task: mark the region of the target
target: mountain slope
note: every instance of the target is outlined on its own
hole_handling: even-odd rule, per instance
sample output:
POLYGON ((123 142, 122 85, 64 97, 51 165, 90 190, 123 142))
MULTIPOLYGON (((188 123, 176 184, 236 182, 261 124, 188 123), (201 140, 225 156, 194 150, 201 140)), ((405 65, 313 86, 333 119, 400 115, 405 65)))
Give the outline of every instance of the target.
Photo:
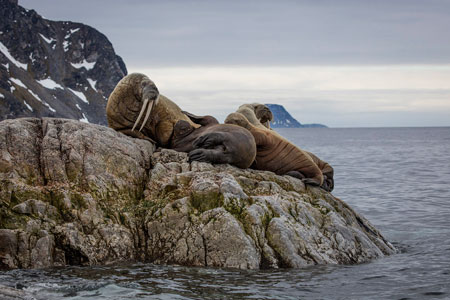
POLYGON ((282 105, 274 104, 264 104, 272 111, 274 118, 272 122, 270 124, 272 128, 299 128, 322 127, 327 127, 327 126, 320 124, 302 124, 295 119, 290 114, 282 105))
POLYGON ((33 10, 27 10, 18 5, 15 0, 0 0, 0 120, 4 119, 30 116, 39 117, 60 117, 80 120, 93 123, 106 124, 105 108, 108 97, 119 80, 128 73, 125 65, 120 57, 116 55, 112 45, 105 36, 93 28, 80 23, 57 21, 50 21, 43 18, 33 10))

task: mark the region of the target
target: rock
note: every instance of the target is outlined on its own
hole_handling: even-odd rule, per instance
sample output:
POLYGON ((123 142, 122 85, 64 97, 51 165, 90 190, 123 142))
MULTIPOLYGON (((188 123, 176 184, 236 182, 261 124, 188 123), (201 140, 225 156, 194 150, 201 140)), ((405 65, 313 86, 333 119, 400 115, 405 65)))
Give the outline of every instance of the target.
POLYGON ((36 268, 53 266, 105 264, 128 260, 192 266, 228 267, 246 269, 289 267, 299 268, 316 264, 347 264, 360 263, 394 253, 395 249, 370 223, 341 200, 319 188, 304 185, 300 180, 287 176, 279 176, 269 172, 196 162, 187 163, 187 154, 165 149, 155 150, 154 145, 147 141, 131 138, 106 127, 61 119, 29 119, 4 120, 0 124, 0 269, 23 268, 36 268))

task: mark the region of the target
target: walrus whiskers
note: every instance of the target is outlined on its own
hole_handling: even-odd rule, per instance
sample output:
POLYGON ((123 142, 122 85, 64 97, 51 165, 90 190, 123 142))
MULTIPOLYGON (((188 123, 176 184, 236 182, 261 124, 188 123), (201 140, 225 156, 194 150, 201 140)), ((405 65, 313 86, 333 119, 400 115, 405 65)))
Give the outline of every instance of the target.
POLYGON ((152 100, 147 111, 146 115, 142 124, 139 130, 140 131, 142 130, 146 123, 150 115, 154 105, 155 103, 156 105, 159 100, 160 95, 158 94, 157 98, 153 101, 152 100))
MULTIPOLYGON (((139 122, 147 107, 147 105, 149 101, 148 99, 145 99, 143 105, 136 121, 133 127, 132 126, 132 130, 133 132, 135 128, 139 122)), ((139 131, 141 131, 140 129, 139 131)), ((145 125, 145 122, 144 123, 145 125)), ((142 127, 141 128, 142 130, 142 127)))

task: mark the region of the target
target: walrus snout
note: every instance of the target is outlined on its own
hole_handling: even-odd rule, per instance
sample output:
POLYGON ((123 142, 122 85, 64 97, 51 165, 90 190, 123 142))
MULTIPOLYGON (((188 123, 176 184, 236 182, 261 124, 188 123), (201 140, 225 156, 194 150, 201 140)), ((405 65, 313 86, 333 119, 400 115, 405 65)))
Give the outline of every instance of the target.
POLYGON ((159 90, 158 89, 154 83, 150 81, 151 82, 147 82, 142 88, 142 98, 143 100, 147 99, 151 100, 155 100, 159 94, 159 90))

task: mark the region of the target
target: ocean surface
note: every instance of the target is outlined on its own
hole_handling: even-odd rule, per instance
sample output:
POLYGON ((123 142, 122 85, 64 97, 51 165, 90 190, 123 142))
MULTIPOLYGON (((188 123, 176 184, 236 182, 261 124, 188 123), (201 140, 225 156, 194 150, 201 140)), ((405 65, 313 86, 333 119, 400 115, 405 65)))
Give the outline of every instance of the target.
POLYGON ((450 128, 394 128, 312 129, 283 129, 277 130, 284 136, 306 150, 312 151, 335 168, 335 189, 333 193, 371 221, 399 250, 397 254, 364 264, 347 266, 316 266, 303 269, 248 271, 206 268, 191 268, 176 266, 160 266, 149 264, 120 265, 101 267, 78 267, 36 270, 17 270, 0 273, 0 284, 17 287, 33 293, 37 299, 450 299, 450 128))

